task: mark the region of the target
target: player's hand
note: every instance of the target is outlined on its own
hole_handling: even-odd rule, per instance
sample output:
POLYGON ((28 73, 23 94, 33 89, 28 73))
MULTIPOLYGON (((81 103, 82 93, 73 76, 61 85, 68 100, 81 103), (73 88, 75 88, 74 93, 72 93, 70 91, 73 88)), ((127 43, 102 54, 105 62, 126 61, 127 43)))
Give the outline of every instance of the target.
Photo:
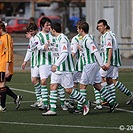
POLYGON ((28 31, 26 34, 26 38, 30 39, 32 36, 28 31))
POLYGON ((8 69, 7 68, 5 75, 5 77, 9 77, 10 74, 8 69))
POLYGON ((78 44, 78 50, 83 51, 81 46, 78 44))
POLYGON ((106 63, 108 64, 105 64, 106 68, 107 71, 110 67, 110 63, 106 63))
POLYGON ((25 62, 23 62, 23 64, 21 66, 22 69, 24 70, 27 63, 25 62))
POLYGON ((44 47, 44 48, 47 52, 49 44, 45 44, 44 47))
POLYGON ((58 66, 54 65, 52 67, 52 72, 56 72, 57 67, 58 66))
POLYGON ((105 65, 104 64, 101 68, 105 71, 107 70, 105 65))

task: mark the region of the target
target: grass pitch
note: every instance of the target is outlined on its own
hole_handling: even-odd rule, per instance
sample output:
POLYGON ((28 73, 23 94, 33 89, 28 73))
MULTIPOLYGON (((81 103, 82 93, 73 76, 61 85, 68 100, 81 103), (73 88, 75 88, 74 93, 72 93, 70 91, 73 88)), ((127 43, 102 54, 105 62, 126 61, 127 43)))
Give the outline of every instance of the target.
MULTIPOLYGON (((127 96, 122 93, 118 90, 116 88, 116 92, 117 100, 119 102, 119 106, 115 112, 113 113, 108 113, 106 112, 110 109, 106 108, 103 108, 103 110, 94 110, 94 105, 91 106, 90 111, 88 115, 84 116, 80 114, 74 114, 70 113, 67 111, 62 111, 60 107, 60 101, 58 100, 57 112, 57 116, 43 116, 40 114, 44 111, 39 111, 38 108, 31 108, 30 106, 35 100, 34 88, 30 80, 30 73, 20 72, 16 72, 13 77, 12 81, 8 84, 12 89, 13 87, 13 91, 18 94, 23 95, 23 100, 21 105, 19 109, 15 111, 15 103, 14 105, 13 100, 11 97, 7 96, 7 102, 6 106, 7 108, 7 112, 5 113, 0 113, 0 133, 90 133, 123 133, 132 132, 133 130, 133 108, 132 104, 128 105, 125 104, 126 100, 127 100, 127 96)), ((120 72, 119 75, 119 81, 120 81, 125 84, 125 86, 129 89, 133 91, 133 72, 120 72)), ((87 98, 92 101, 94 101, 94 95, 93 90, 91 86, 88 86, 87 93, 88 93, 87 98)), ((67 94, 66 97, 68 97, 67 94)))

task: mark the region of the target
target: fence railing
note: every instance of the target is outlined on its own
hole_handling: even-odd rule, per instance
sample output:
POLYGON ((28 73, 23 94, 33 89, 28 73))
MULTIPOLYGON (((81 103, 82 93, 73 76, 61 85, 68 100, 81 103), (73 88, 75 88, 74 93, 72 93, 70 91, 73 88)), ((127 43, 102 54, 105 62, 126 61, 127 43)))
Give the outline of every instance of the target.
MULTIPOLYGON (((119 68, 133 69, 133 42, 130 42, 126 43, 119 43, 119 45, 121 53, 124 53, 125 55, 126 51, 128 55, 130 53, 132 58, 123 58, 123 55, 122 58, 122 66, 119 68)), ((23 62, 24 57, 27 49, 28 43, 14 43, 14 52, 16 56, 15 57, 15 64, 14 62, 15 66, 15 70, 18 70, 22 68, 20 67, 22 62, 23 62)), ((29 64, 28 67, 25 69, 30 69, 30 68, 29 64)))

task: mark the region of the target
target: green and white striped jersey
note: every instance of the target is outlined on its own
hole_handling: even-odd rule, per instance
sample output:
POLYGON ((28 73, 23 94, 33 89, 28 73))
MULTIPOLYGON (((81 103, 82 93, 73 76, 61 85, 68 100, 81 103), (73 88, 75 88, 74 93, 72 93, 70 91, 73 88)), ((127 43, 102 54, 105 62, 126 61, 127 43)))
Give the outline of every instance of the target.
POLYGON ((82 47, 82 36, 78 34, 72 38, 71 43, 71 52, 75 54, 76 54, 75 69, 75 71, 83 71, 83 67, 84 61, 83 52, 82 48, 80 51, 78 48, 78 44, 79 45, 82 47))
POLYGON ((121 58, 119 49, 118 44, 117 38, 115 34, 116 33, 114 33, 111 31, 109 31, 110 34, 113 39, 113 50, 114 48, 112 56, 111 65, 119 67, 120 65, 121 67, 121 58))
POLYGON ((103 35, 102 35, 100 39, 101 45, 101 52, 102 58, 104 63, 107 63, 108 61, 108 52, 110 48, 113 50, 111 61, 111 65, 113 66, 117 66, 117 67, 121 65, 120 53, 119 52, 118 43, 116 37, 116 36, 113 32, 109 31, 108 31, 103 35))
POLYGON ((34 47, 37 48, 37 52, 36 56, 37 60, 37 66, 44 65, 51 65, 53 64, 53 60, 52 55, 53 57, 52 53, 53 54, 51 49, 51 45, 53 45, 53 40, 54 40, 52 35, 49 33, 45 34, 47 33, 43 33, 42 31, 40 32, 37 34, 36 34, 34 43, 34 47), (48 50, 44 50, 44 46, 47 44, 49 44, 48 50))
POLYGON ((91 34, 86 34, 83 38, 83 43, 82 44, 84 56, 85 64, 83 65, 95 63, 96 61, 94 53, 97 51, 98 51, 98 50, 95 44, 94 39, 93 39, 91 34))
POLYGON ((56 42, 56 46, 58 49, 57 48, 58 52, 58 56, 54 63, 55 65, 57 62, 61 62, 58 64, 60 64, 57 68, 57 72, 73 72, 74 70, 73 60, 72 57, 71 52, 70 43, 67 37, 62 33, 58 36, 57 35, 56 42), (68 54, 66 59, 62 62, 61 58, 59 57, 61 57, 63 53, 67 53, 68 54))
POLYGON ((32 37, 29 39, 29 43, 27 51, 25 57, 24 61, 28 62, 26 61, 30 60, 30 64, 32 68, 33 67, 36 65, 36 58, 35 53, 36 55, 36 50, 31 48, 33 47, 32 46, 34 42, 34 37, 32 37))

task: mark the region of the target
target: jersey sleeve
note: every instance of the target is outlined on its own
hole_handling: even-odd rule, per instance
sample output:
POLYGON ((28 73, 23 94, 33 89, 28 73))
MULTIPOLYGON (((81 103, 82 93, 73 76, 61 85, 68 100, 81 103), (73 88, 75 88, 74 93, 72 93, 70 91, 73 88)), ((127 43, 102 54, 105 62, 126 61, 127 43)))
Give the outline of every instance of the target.
POLYGON ((91 38, 89 41, 89 38, 86 42, 86 47, 90 50, 91 54, 97 52, 95 51, 99 51, 98 50, 93 40, 91 38))
POLYGON ((68 45, 67 47, 68 44, 67 39, 66 41, 64 37, 63 40, 62 38, 60 42, 61 46, 61 53, 68 53, 68 45))
POLYGON ((8 63, 13 62, 13 41, 10 35, 7 34, 6 38, 7 36, 6 41, 5 48, 6 52, 5 50, 6 56, 6 62, 10 62, 8 63))
POLYGON ((111 35, 109 34, 107 34, 106 39, 106 45, 105 43, 107 49, 108 48, 112 48, 113 47, 112 44, 112 40, 113 42, 111 35))
POLYGON ((72 38, 71 45, 71 52, 73 53, 77 53, 78 48, 78 44, 79 44, 77 40, 74 38, 72 38))

